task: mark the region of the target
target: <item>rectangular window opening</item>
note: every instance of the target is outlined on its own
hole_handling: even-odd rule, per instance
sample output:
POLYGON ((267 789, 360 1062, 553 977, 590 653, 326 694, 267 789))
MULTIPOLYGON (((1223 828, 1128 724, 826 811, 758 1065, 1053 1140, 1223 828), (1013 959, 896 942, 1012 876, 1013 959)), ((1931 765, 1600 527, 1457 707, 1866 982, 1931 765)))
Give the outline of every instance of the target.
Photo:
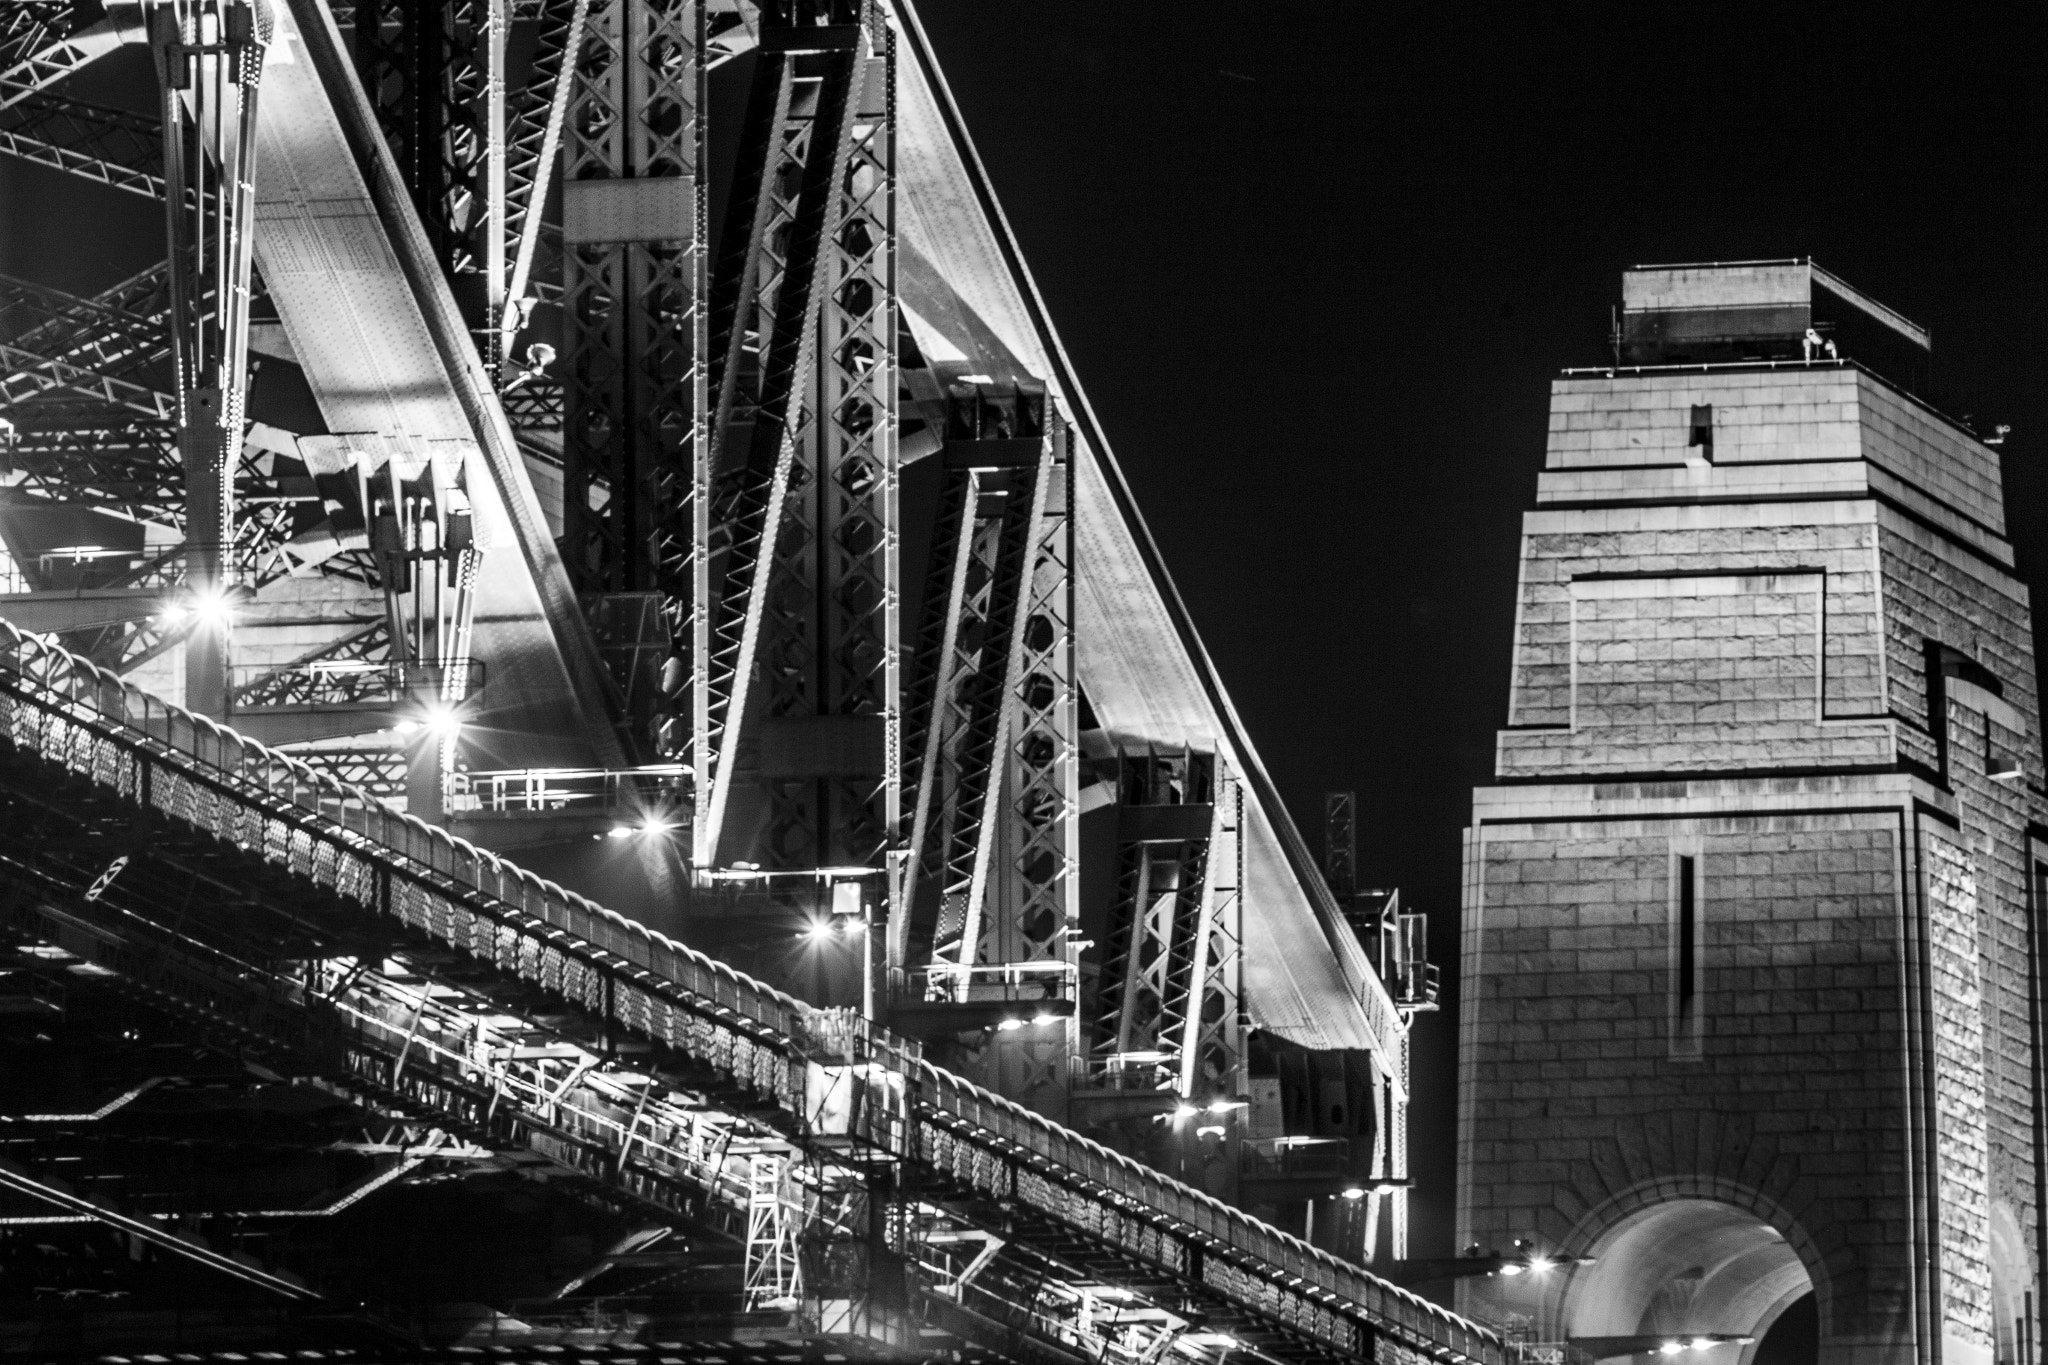
POLYGON ((1710 462, 1713 458, 1713 409, 1711 404, 1696 404, 1691 406, 1690 427, 1688 449, 1699 448, 1702 457, 1710 462))

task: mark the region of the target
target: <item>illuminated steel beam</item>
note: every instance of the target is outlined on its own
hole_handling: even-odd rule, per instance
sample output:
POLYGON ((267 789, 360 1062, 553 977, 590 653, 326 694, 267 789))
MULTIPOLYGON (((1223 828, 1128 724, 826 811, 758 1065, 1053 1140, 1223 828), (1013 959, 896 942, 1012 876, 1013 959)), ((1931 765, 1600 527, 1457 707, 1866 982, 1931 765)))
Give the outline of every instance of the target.
POLYGON ((793 447, 789 493, 777 535, 761 625, 758 697, 766 834, 746 856, 771 868, 846 866, 881 868, 900 819, 898 584, 898 477, 893 416, 896 392, 892 140, 888 101, 891 59, 886 34, 878 25, 871 32, 872 54, 860 58, 838 191, 837 227, 821 245, 825 256, 816 313, 814 413, 802 424, 793 447))
POLYGON ((21 100, 0 114, 0 152, 114 188, 156 199, 163 198, 161 128, 154 119, 44 91, 21 100))
POLYGON ((51 39, 47 11, 38 5, 22 18, 21 26, 5 35, 11 41, 38 41, 38 47, 0 53, 0 58, 11 63, 0 70, 0 111, 43 91, 124 44, 141 40, 141 6, 116 0, 108 8, 107 17, 66 37, 51 39))
POLYGON ((550 188, 554 181, 571 94, 575 86, 574 57, 582 53, 592 0, 555 0, 541 6, 529 79, 508 113, 506 124, 506 207, 504 231, 511 243, 511 263, 499 325, 502 335, 500 348, 508 348, 531 308, 529 294, 550 188))
MULTIPOLYGON (((88 300, 51 287, 0 275, 0 336, 18 350, 115 380, 137 382, 170 358, 170 342, 165 324, 168 307, 168 267, 159 264, 88 300)), ((22 402, 28 395, 17 390, 9 393, 7 402, 22 402)))
POLYGON ((46 1179, 10 1161, 0 1160, 0 1186, 57 1208, 82 1215, 137 1240, 157 1246, 206 1267, 290 1299, 314 1302, 321 1297, 294 1279, 271 1273, 244 1253, 222 1254, 150 1219, 132 1217, 106 1205, 74 1194, 59 1181, 46 1179))
POLYGON ((949 402, 941 539, 935 548, 920 636, 917 690, 920 763, 911 822, 904 926, 895 937, 895 964, 906 970, 943 963, 956 978, 950 988, 933 981, 934 998, 966 999, 968 973, 981 955, 983 915, 1000 834, 1009 817, 1003 809, 1027 645, 1055 648, 1061 633, 1048 615, 1031 611, 1036 573, 1047 562, 1064 577, 1072 552, 1047 556, 1046 534, 1068 536, 1065 430, 1055 420, 1048 429, 1044 393, 967 389, 949 402), (1036 614, 1054 638, 1030 628, 1036 614))
POLYGON ((1204 859, 1199 907, 1192 932, 1184 992, 1169 1005, 1171 1050, 1179 1052, 1179 1094, 1186 1099, 1235 1096, 1245 1088, 1248 1011, 1242 988, 1243 917, 1243 843, 1244 800, 1242 787, 1219 758, 1213 816, 1204 859))
MULTIPOLYGON (((704 499, 704 153, 701 7, 682 0, 595 0, 574 72, 562 147, 564 336, 568 351, 563 449, 563 558, 573 583, 584 595, 660 594, 663 629, 671 639, 689 639, 692 555, 704 499)), ((639 757, 671 757, 683 751, 688 731, 674 715, 688 662, 677 660, 663 690, 621 680, 641 710, 629 717, 639 757)), ((529 204, 526 222, 531 226, 541 206, 529 204)))
POLYGON ((743 739, 759 721, 755 671, 797 452, 817 416, 809 399, 818 340, 816 311, 843 216, 856 78, 866 74, 863 59, 877 54, 876 24, 858 0, 791 1, 762 8, 763 61, 756 74, 757 106, 765 83, 788 81, 788 96, 776 95, 759 197, 746 252, 722 244, 718 300, 733 291, 723 276, 736 256, 768 275, 754 291, 754 308, 740 308, 723 358, 712 343, 721 398, 710 442, 718 470, 710 516, 721 542, 704 560, 705 651, 692 661, 694 765, 701 776, 693 852, 700 866, 717 863, 743 739), (791 65, 801 53, 817 77, 798 80, 791 65), (743 338, 749 326, 755 334, 751 349, 743 338))
POLYGON ((39 355, 7 341, 0 341, 0 404, 12 408, 38 396, 55 391, 63 391, 96 401, 106 410, 161 421, 176 420, 179 407, 179 397, 61 359, 39 355))
MULTIPOLYGON (((187 482, 187 582, 195 598, 211 600, 227 590, 234 537, 234 472, 240 453, 247 388, 247 341, 254 238, 257 93, 272 21, 265 0, 178 0, 149 9, 149 39, 161 85, 172 347, 176 367, 179 444, 187 482)), ((225 706, 228 668, 227 626, 217 615, 198 620, 185 639, 186 698, 197 710, 218 715, 225 706)))
POLYGON ((17 0, 0 11, 0 69, 10 69, 58 41, 72 22, 75 8, 70 0, 17 0))

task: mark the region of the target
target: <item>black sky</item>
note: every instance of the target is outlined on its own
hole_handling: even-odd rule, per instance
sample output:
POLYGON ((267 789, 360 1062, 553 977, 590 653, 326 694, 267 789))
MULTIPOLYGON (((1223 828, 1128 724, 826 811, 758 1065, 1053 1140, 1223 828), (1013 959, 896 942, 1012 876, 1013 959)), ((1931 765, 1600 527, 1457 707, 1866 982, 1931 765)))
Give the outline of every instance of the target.
MULTIPOLYGON (((1520 513, 1533 503, 1550 379, 1562 365, 1598 363, 1621 270, 1632 263, 1809 256, 1934 331, 1937 381, 1951 410, 2016 426, 2007 457, 2008 514, 2037 597, 2048 558, 2048 419, 2039 387, 2043 204, 2040 38, 2019 15, 1837 5, 1387 6, 1298 0, 1162 5, 1113 0, 918 0, 918 8, 1050 310, 1210 651, 1297 817, 1317 844, 1323 791, 1360 791, 1362 875, 1432 914, 1432 947, 1454 1005, 1460 833, 1504 715, 1520 513)), ((1418 1030, 1416 1255, 1448 1255, 1455 1123, 1453 1007, 1418 1030)))

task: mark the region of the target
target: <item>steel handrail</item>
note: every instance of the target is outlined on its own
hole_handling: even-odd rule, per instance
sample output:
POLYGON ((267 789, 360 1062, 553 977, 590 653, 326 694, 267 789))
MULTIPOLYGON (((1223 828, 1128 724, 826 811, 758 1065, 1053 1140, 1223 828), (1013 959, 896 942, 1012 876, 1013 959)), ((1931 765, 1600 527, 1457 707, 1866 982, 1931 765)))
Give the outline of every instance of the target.
MULTIPOLYGON (((772 1033, 774 1046, 790 1062, 806 1061, 811 1040, 844 1028, 824 1026, 826 1013, 413 816, 394 811, 370 793, 126 683, 115 674, 0 619, 0 667, 11 661, 22 679, 111 724, 112 740, 182 766, 204 768, 207 780, 259 806, 285 804, 369 857, 401 862, 473 889, 723 1008, 721 1023, 743 1033, 772 1033)), ((866 1046, 912 1077, 917 1104, 948 1115, 1094 1185, 1129 1212, 1199 1233, 1247 1271, 1292 1293, 1306 1286, 1341 1314, 1404 1330, 1421 1342, 1445 1343, 1474 1361, 1498 1361, 1499 1335, 991 1092, 921 1059, 915 1045, 863 1020, 857 1030, 866 1046)), ((776 1096, 802 1119, 802 1094, 776 1096)))

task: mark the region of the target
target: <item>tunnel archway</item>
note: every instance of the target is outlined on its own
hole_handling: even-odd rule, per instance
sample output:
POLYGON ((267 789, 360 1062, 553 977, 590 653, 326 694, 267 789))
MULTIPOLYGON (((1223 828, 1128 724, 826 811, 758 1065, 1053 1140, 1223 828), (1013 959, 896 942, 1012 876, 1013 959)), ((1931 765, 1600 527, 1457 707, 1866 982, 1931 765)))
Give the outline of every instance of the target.
POLYGON ((1563 1320, 1570 1338, 1719 1333, 1746 1335, 1756 1339, 1750 1346, 1717 1348, 1688 1365, 1750 1365, 1756 1346, 1786 1309, 1816 1288, 1806 1265, 1784 1234, 1748 1210, 1710 1199, 1688 1198, 1661 1202, 1627 1216, 1603 1233, 1589 1250, 1595 1262, 1574 1275, 1565 1298, 1563 1320))

